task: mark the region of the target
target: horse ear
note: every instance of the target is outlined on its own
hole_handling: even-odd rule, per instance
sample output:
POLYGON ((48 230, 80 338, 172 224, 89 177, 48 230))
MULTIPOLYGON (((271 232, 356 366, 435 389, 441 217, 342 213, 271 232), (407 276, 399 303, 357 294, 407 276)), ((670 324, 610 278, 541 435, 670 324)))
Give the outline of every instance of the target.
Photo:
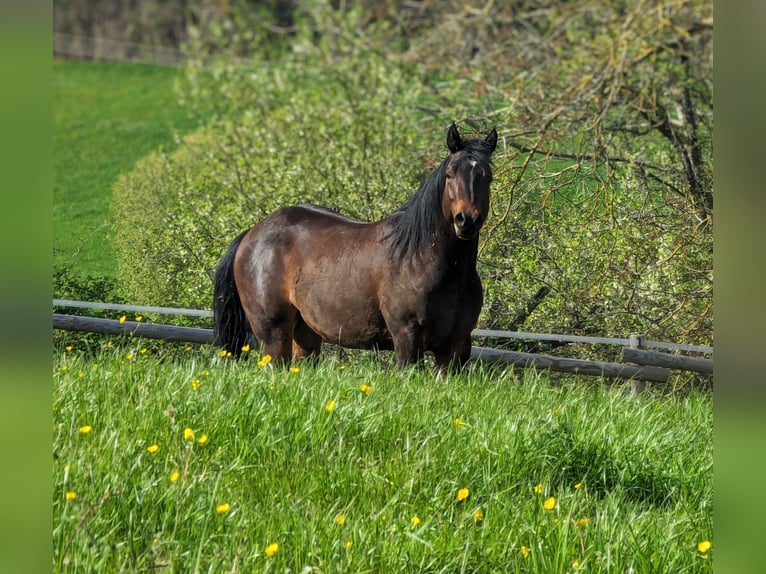
POLYGON ((460 135, 457 127, 454 122, 450 127, 448 131, 447 138, 447 142, 448 148, 451 153, 454 153, 463 149, 464 145, 462 139, 460 135))
POLYGON ((496 147, 498 138, 497 130, 494 127, 485 139, 486 142, 490 145, 491 149, 490 153, 494 151, 496 147))

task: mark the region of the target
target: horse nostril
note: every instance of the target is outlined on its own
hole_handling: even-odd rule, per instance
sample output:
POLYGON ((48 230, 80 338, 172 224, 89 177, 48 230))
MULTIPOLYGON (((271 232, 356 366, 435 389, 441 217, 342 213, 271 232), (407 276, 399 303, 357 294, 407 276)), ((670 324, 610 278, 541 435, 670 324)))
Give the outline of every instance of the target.
POLYGON ((466 221, 466 216, 464 212, 460 212, 455 215, 454 220, 456 225, 460 228, 461 228, 465 225, 466 221))

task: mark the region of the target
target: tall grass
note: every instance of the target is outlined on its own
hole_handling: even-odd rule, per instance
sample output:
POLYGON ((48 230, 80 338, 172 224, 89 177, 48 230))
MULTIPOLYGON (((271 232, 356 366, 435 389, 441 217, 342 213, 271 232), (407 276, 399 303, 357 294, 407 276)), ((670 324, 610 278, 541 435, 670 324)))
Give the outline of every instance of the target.
POLYGON ((188 357, 168 358, 119 342, 105 343, 95 355, 71 347, 54 349, 54 571, 271 572, 711 572, 713 551, 699 552, 696 544, 712 537, 712 398, 694 391, 682 398, 655 391, 629 400, 624 388, 572 377, 553 380, 548 374, 479 365, 441 382, 426 369, 396 369, 371 355, 346 361, 328 355, 316 365, 303 364, 291 371, 258 365, 258 355, 237 363, 207 350, 188 350, 188 357))

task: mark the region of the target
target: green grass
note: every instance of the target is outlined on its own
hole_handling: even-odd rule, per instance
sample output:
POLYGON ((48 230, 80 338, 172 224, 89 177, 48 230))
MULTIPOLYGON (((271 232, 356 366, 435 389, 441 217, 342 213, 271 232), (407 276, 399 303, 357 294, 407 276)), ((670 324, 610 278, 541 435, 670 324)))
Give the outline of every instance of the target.
POLYGON ((561 378, 482 366, 440 382, 425 370, 391 368, 371 357, 352 358, 345 365, 329 354, 316 366, 302 365, 297 373, 221 358, 209 349, 189 349, 188 355, 172 358, 116 342, 91 353, 57 344, 54 350, 54 431, 53 522, 54 571, 266 572, 711 572, 714 550, 702 555, 697 542, 712 538, 712 396, 694 391, 683 397, 653 391, 629 400, 623 386, 607 386, 595 379, 561 378), (470 490, 468 500, 456 501, 461 487, 470 490), (277 554, 266 556, 265 547, 277 542, 277 554), (547 498, 555 497, 555 509, 542 508, 547 498), (193 429, 194 440, 184 439, 185 428, 193 429), (218 514, 216 507, 226 502, 231 508, 218 514))
POLYGON ((139 64, 69 61, 55 60, 53 64, 53 119, 54 181, 53 200, 54 265, 67 267, 75 274, 116 277, 116 263, 109 239, 111 233, 119 233, 119 227, 114 227, 109 207, 112 186, 119 175, 132 169, 135 162, 145 155, 162 147, 169 149, 175 146, 175 134, 187 132, 194 128, 194 122, 178 104, 173 89, 174 78, 182 72, 176 69, 139 64))

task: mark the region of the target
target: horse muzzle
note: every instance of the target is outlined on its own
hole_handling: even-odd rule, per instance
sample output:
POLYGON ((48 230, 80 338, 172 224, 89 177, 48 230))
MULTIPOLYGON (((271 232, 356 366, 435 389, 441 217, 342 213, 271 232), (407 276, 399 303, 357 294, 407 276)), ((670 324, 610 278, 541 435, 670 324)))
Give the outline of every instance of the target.
POLYGON ((456 213, 453 219, 453 223, 456 235, 459 239, 466 240, 474 239, 483 225, 483 219, 480 213, 471 214, 471 213, 464 211, 456 213))

